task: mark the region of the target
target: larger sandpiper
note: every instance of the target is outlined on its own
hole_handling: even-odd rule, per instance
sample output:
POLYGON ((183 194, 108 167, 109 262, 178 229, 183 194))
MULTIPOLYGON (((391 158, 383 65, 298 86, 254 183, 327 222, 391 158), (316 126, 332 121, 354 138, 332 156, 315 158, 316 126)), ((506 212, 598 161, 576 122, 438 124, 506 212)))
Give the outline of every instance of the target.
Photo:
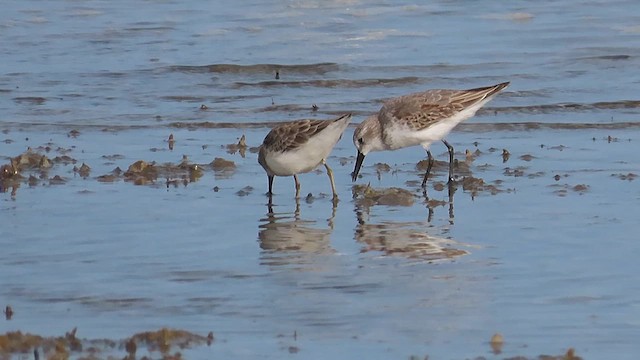
POLYGON ((492 86, 463 90, 451 90, 439 89, 411 94, 387 100, 378 113, 369 117, 357 126, 353 136, 353 141, 358 152, 354 170, 352 174, 352 181, 356 180, 365 157, 370 151, 395 150, 420 144, 427 152, 429 163, 421 186, 425 187, 433 162, 433 158, 429 149, 431 143, 442 140, 449 149, 450 160, 449 169, 449 182, 453 181, 453 147, 443 139, 456 125, 474 116, 477 111, 508 85, 509 81, 492 86))
POLYGON ((259 152, 258 161, 265 170, 268 177, 268 193, 271 197, 274 176, 293 176, 296 188, 296 198, 299 198, 300 186, 297 174, 309 172, 313 170, 322 163, 325 167, 330 180, 334 199, 338 199, 332 170, 325 161, 347 127, 351 119, 351 114, 345 114, 336 119, 330 120, 301 120, 282 124, 272 129, 265 138, 259 152))

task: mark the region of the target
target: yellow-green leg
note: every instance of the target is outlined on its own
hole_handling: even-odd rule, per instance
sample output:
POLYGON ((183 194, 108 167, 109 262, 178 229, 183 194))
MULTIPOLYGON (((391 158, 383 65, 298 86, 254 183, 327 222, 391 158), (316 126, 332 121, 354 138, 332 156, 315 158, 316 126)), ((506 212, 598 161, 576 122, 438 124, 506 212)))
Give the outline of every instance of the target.
POLYGON ((296 191, 295 198, 297 199, 299 198, 299 194, 301 186, 298 179, 296 174, 293 175, 294 178, 296 191))
POLYGON ((334 199, 337 199, 338 197, 336 190, 333 173, 332 169, 330 168, 324 159, 323 158, 322 162, 325 167, 330 180, 334 199))

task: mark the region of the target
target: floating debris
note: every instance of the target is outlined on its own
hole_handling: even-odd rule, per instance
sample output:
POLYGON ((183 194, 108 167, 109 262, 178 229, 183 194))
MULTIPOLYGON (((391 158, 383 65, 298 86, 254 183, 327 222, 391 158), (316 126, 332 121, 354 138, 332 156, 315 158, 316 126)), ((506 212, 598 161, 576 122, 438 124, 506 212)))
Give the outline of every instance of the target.
POLYGON ((34 187, 38 185, 39 181, 34 175, 30 175, 27 181, 27 182, 30 187, 34 187))
POLYGON ((125 172, 125 176, 129 176, 131 174, 135 174, 140 173, 148 169, 149 168, 154 166, 154 163, 148 163, 142 160, 138 160, 129 166, 127 171, 125 172))
POLYGON ((546 173, 542 171, 538 171, 538 172, 528 174, 527 177, 530 179, 536 178, 543 177, 547 174, 546 173))
POLYGON ((575 351, 573 348, 569 348, 565 354, 563 358, 563 360, 582 360, 582 358, 578 356, 575 355, 575 351))
POLYGON ((129 166, 127 171, 124 173, 125 181, 131 181, 137 185, 143 185, 156 180, 158 176, 158 170, 155 165, 155 162, 149 163, 142 160, 138 160, 129 166))
POLYGON ((493 195, 506 191, 501 189, 494 185, 485 183, 482 178, 476 178, 472 176, 465 176, 462 181, 463 190, 471 193, 472 197, 475 197, 478 193, 483 192, 487 192, 493 195))
POLYGON ((101 182, 113 182, 119 179, 122 173, 122 170, 118 167, 117 167, 109 174, 98 176, 96 179, 101 182))
MULTIPOLYGON (((509 20, 517 22, 525 22, 529 21, 534 18, 534 14, 523 12, 514 12, 510 13, 506 13, 502 14, 492 13, 480 16, 484 19, 497 20, 509 20)), ((497 113, 497 110, 494 111, 497 113)))
POLYGON ((379 173, 383 173, 390 172, 391 170, 391 166, 385 163, 376 163, 374 166, 377 172, 379 173))
POLYGON ((353 197, 360 205, 369 206, 377 205, 396 206, 412 206, 415 200, 414 196, 410 191, 400 188, 394 188, 396 187, 381 189, 375 189, 367 185, 354 185, 352 188, 353 197))
MULTIPOLYGON (((433 185, 433 189, 439 192, 440 192, 447 188, 447 184, 443 182, 435 182, 433 185)), ((416 183, 418 183, 417 181, 416 183)))
MULTIPOLYGON (((190 169, 194 166, 189 160, 187 155, 183 155, 181 161, 177 166, 178 168, 186 170, 186 169, 190 169)), ((195 166, 197 166, 196 164, 195 166)))
POLYGON ((19 169, 15 160, 14 159, 10 159, 10 163, 8 164, 2 165, 0 168, 0 180, 8 179, 19 176, 19 169))
POLYGON ((217 157, 210 163, 210 164, 213 170, 216 171, 222 171, 234 169, 236 168, 235 163, 232 161, 217 157))
POLYGON ((578 184, 573 187, 572 190, 576 192, 583 193, 589 190, 589 185, 583 184, 578 184))
POLYGON ((120 154, 114 154, 110 155, 104 155, 101 157, 110 161, 113 161, 123 159, 125 158, 125 156, 120 154))
POLYGON ((38 167, 40 169, 47 169, 52 167, 52 165, 49 159, 44 155, 42 155, 39 162, 38 167))
POLYGON ((504 339, 502 335, 498 333, 496 333, 491 337, 490 342, 489 342, 493 353, 497 355, 501 353, 504 345, 504 339))
POLYGON ((236 195, 243 197, 249 195, 254 189, 253 187, 249 186, 245 186, 244 188, 236 192, 236 195))
POLYGON ((610 176, 617 177, 621 180, 624 180, 631 181, 637 178, 638 176, 637 174, 633 173, 630 173, 626 174, 613 174, 610 176))
POLYGON ((509 167, 507 167, 506 169, 505 167, 503 174, 507 176, 511 176, 518 177, 524 176, 525 172, 523 171, 527 168, 519 167, 514 169, 509 167))
POLYGON ((246 139, 245 135, 243 134, 237 143, 228 144, 226 145, 227 151, 230 154, 235 154, 237 151, 244 159, 247 150, 246 139))
POLYGON ((14 312, 11 306, 9 305, 8 304, 5 308, 4 312, 6 320, 11 320, 14 314, 14 312))
POLYGON ((510 153, 507 149, 503 149, 502 151, 502 155, 503 163, 507 162, 509 159, 511 154, 510 153))
POLYGON ((310 204, 314 202, 315 200, 315 198, 312 193, 310 193, 306 196, 305 201, 306 203, 310 204))
MULTIPOLYGON (((473 162, 475 159, 475 154, 471 151, 468 149, 466 149, 465 152, 465 161, 469 162, 473 162)), ((480 150, 475 150, 478 151, 480 150)))
POLYGON ((81 177, 86 178, 88 177, 91 170, 91 168, 87 165, 84 163, 82 163, 82 164, 79 168, 74 166, 73 171, 79 174, 81 177))
POLYGON ((194 345, 198 345, 205 344, 209 341, 208 337, 201 336, 184 330, 171 329, 167 328, 163 328, 157 331, 144 332, 133 335, 127 342, 133 341, 136 345, 136 349, 140 345, 145 345, 149 351, 159 351, 164 354, 168 353, 173 345, 181 349, 188 348, 194 345))
POLYGON ((137 351, 140 347, 145 347, 150 352, 160 351, 163 359, 182 359, 179 352, 171 353, 172 348, 185 349, 203 345, 210 346, 214 341, 213 332, 209 332, 208 336, 203 336, 184 330, 163 328, 159 330, 138 333, 124 340, 116 341, 107 339, 91 340, 77 338, 77 327, 63 336, 55 337, 45 337, 17 331, 10 332, 0 335, 0 358, 9 358, 13 355, 22 356, 32 351, 35 359, 39 359, 41 350, 45 359, 67 359, 71 357, 76 358, 96 359, 105 358, 111 359, 116 358, 122 358, 122 356, 115 356, 117 351, 124 349, 128 355, 127 359, 134 359, 137 351), (96 357, 103 352, 109 352, 103 357, 96 357))
POLYGON ((27 103, 35 105, 40 105, 44 104, 47 100, 46 98, 40 97, 30 96, 26 96, 24 97, 19 97, 13 98, 14 102, 19 103, 27 103))
MULTIPOLYGON (((449 164, 448 161, 441 161, 434 159, 433 164, 431 171, 432 171, 436 169, 448 169, 449 164)), ((428 159, 426 159, 419 161, 416 165, 416 170, 422 172, 426 171, 429 165, 429 163, 428 159)))
POLYGON ((167 139, 168 143, 169 150, 173 150, 175 142, 173 134, 170 134, 168 140, 167 139))
POLYGON ((52 185, 61 185, 66 183, 68 181, 62 177, 58 175, 56 175, 49 179, 49 184, 52 185))
POLYGON ((55 156, 57 157, 53 158, 53 162, 57 164, 61 164, 59 163, 66 165, 73 164, 77 163, 77 160, 67 155, 63 155, 61 156, 55 156))
POLYGON ((135 359, 135 357, 137 350, 137 345, 134 339, 132 338, 125 343, 125 349, 130 359, 135 359))
POLYGON ((22 170, 42 170, 50 168, 52 165, 50 160, 46 156, 34 151, 29 147, 26 152, 17 156, 11 160, 11 165, 19 171, 22 170))

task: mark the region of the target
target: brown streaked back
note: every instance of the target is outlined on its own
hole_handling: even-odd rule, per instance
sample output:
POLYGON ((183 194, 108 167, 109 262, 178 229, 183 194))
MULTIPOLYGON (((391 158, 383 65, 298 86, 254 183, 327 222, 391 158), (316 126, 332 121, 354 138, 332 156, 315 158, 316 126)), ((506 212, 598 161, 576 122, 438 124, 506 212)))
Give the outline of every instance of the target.
POLYGON ((263 149, 273 152, 283 152, 298 148, 309 140, 309 138, 327 128, 334 120, 300 120, 280 125, 272 129, 265 138, 262 145, 263 149))
POLYGON ((385 102, 378 115, 378 119, 384 127, 386 123, 393 122, 406 125, 413 130, 421 130, 427 128, 444 119, 451 117, 457 113, 495 95, 510 84, 506 82, 492 86, 463 90, 430 90, 423 92, 407 95, 392 99, 385 102))

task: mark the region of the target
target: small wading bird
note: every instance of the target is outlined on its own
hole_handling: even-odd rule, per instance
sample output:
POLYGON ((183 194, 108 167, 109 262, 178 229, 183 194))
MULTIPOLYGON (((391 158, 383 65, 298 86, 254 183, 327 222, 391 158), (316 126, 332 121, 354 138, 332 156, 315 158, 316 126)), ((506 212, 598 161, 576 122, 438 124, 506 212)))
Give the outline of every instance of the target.
POLYGON ((268 179, 268 194, 271 198, 274 176, 294 176, 296 191, 296 198, 299 198, 300 184, 296 174, 312 171, 322 163, 325 167, 330 180, 334 199, 338 198, 335 186, 333 172, 326 162, 326 159, 336 144, 340 139, 351 119, 351 114, 345 114, 336 119, 330 120, 303 120, 286 123, 272 129, 265 138, 259 152, 258 161, 267 173, 268 179))
POLYGON ((369 117, 357 126, 353 136, 353 141, 358 152, 354 170, 352 174, 352 181, 356 180, 365 157, 371 151, 395 150, 411 146, 420 145, 426 150, 428 157, 428 166, 421 187, 426 188, 426 183, 434 160, 429 148, 430 144, 441 139, 448 148, 450 158, 449 169, 449 182, 453 182, 453 147, 443 139, 457 124, 474 116, 477 111, 508 85, 509 81, 493 86, 463 90, 430 90, 398 97, 386 101, 378 113, 369 117))

